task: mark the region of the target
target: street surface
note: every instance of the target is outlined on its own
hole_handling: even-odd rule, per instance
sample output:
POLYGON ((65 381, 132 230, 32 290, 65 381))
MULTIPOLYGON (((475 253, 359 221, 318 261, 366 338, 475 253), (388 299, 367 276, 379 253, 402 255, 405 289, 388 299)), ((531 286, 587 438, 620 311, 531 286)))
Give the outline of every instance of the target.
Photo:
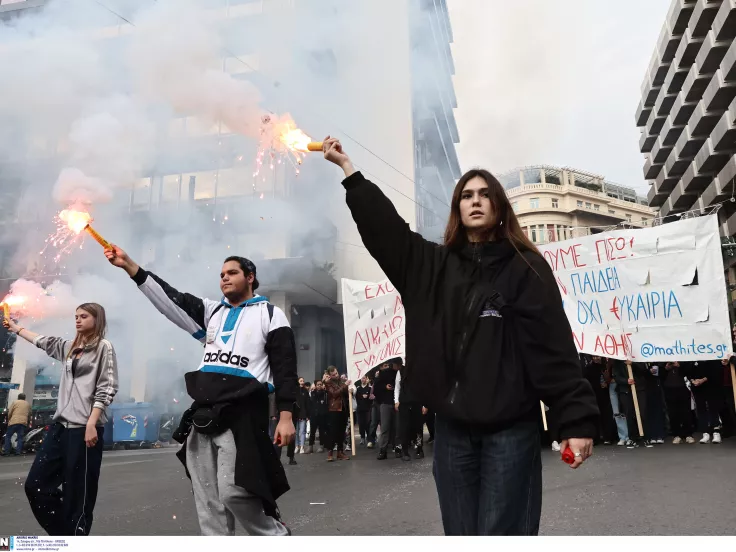
MULTIPOLYGON (((736 438, 719 445, 661 445, 652 449, 628 450, 622 447, 598 447, 595 456, 577 472, 570 469, 550 450, 544 450, 544 497, 541 533, 548 535, 732 535, 736 489, 736 438)), ((431 446, 427 446, 427 459, 406 463, 392 457, 382 462, 375 460, 375 452, 359 447, 359 456, 349 461, 326 463, 325 454, 297 455, 298 466, 285 466, 292 488, 279 502, 283 516, 295 535, 441 535, 442 529, 431 467, 431 446)), ((105 452, 92 535, 194 535, 199 533, 189 481, 171 449, 105 452)), ((38 534, 39 530, 28 505, 22 486, 33 458, 0 458, 0 535, 38 534)))

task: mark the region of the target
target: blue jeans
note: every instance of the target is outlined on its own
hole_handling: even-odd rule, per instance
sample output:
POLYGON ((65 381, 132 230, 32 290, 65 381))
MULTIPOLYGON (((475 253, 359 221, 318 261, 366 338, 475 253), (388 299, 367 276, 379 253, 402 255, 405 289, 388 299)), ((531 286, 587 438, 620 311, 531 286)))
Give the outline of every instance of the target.
POLYGON ((609 394, 619 439, 625 441, 629 439, 628 429, 626 417, 620 404, 617 389, 617 385, 615 382, 611 382, 609 386, 609 394))
POLYGON ((540 436, 536 421, 519 422, 507 429, 494 432, 450 420, 438 414, 436 420, 433 471, 437 488, 445 535, 538 535, 541 514, 542 492, 542 473, 540 436))
POLYGON ((298 419, 296 426, 296 446, 304 446, 306 442, 306 435, 307 419, 298 419))
POLYGON ((8 427, 5 437, 4 447, 3 451, 6 455, 10 453, 12 441, 11 441, 13 434, 17 435, 15 455, 20 455, 23 449, 23 440, 26 427, 22 424, 13 424, 8 427))

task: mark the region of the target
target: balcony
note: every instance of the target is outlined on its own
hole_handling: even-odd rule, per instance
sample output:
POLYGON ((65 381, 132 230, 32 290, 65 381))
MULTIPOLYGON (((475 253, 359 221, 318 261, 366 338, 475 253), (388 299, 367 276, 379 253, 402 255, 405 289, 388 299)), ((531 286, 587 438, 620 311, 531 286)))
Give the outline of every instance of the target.
POLYGON ((698 0, 696 4, 688 25, 689 28, 692 29, 694 37, 703 37, 709 32, 723 0, 698 0))
POLYGON ((714 32, 710 30, 699 52, 695 63, 700 73, 713 73, 719 68, 722 61, 731 44, 730 40, 718 40, 714 32))
POLYGON ((713 77, 713 73, 704 73, 698 70, 697 65, 693 64, 690 69, 683 85, 683 91, 685 95, 685 102, 699 101, 713 77))
POLYGON ((689 121, 687 127, 691 132, 693 136, 702 135, 710 135, 722 114, 719 112, 708 111, 705 107, 704 102, 701 100, 698 104, 689 121))
POLYGON ((675 144, 665 145, 662 135, 656 141, 655 145, 652 150, 650 157, 654 163, 652 164, 662 165, 667 159, 675 144))
POLYGON ((703 207, 708 207, 725 201, 731 194, 731 190, 724 190, 723 186, 719 177, 715 177, 711 182, 706 189, 700 196, 700 201, 703 207))
POLYGON ((724 167, 731 155, 728 153, 716 151, 713 141, 709 138, 703 145, 695 158, 694 163, 696 171, 700 174, 717 173, 724 167))
POLYGON ((663 193, 667 195, 673 190, 675 186, 679 179, 678 177, 669 176, 666 166, 659 174, 655 180, 654 184, 657 189, 657 193, 663 193))
POLYGON ((656 178, 663 166, 663 164, 654 162, 651 156, 646 156, 646 158, 643 169, 644 177, 645 179, 650 180, 656 178))
POLYGON ((723 115, 716 125, 711 135, 716 151, 723 152, 731 152, 736 151, 736 99, 734 99, 729 108, 723 115))
POLYGON ((680 137, 685 127, 685 124, 675 126, 673 123, 672 117, 668 117, 668 118, 660 133, 659 137, 661 140, 663 146, 674 146, 680 137))
POLYGON ((666 200, 669 194, 668 192, 664 192, 658 191, 656 185, 652 184, 649 191, 647 195, 648 203, 650 207, 657 208, 661 206, 666 200))
POLYGON ((670 66, 662 88, 667 94, 676 94, 681 91, 685 79, 692 64, 683 66, 675 62, 673 62, 670 66))
POLYGON ((690 131, 690 130, 686 128, 678 140, 674 148, 675 154, 683 158, 693 159, 694 157, 700 149, 707 138, 707 135, 693 136, 690 131))
POLYGON ((724 0, 719 10, 716 15, 713 25, 713 31, 717 40, 728 41, 733 40, 736 36, 736 0, 724 0))
POLYGON ((693 38, 689 29, 683 34, 675 56, 675 63, 682 68, 688 67, 695 63, 698 54, 704 41, 704 38, 693 38))
POLYGON ((736 179, 736 155, 732 155, 728 160, 718 175, 717 178, 720 184, 720 189, 730 195, 733 193, 734 179, 736 179))
POLYGON ((708 173, 703 173, 698 170, 697 163, 693 161, 684 174, 678 186, 682 188, 685 193, 698 195, 697 194, 704 190, 713 179, 715 175, 708 173))
POLYGON ((681 177, 689 166, 693 159, 692 155, 684 158, 678 156, 675 149, 673 150, 670 155, 665 165, 667 171, 668 177, 681 177))
POLYGON ((667 117, 663 116, 659 117, 652 111, 646 126, 646 130, 647 134, 651 136, 655 136, 659 135, 663 127, 667 117))
POLYGON ((653 146, 657 140, 657 136, 649 136, 642 131, 639 143, 641 153, 647 153, 651 152, 653 146))
POLYGON ((307 305, 330 306, 337 304, 338 281, 324 268, 316 266, 311 260, 301 257, 260 260, 258 266, 259 281, 263 282, 258 292, 266 296, 271 292, 278 291, 287 293, 292 303, 296 305, 307 305))
POLYGON ((673 208, 673 210, 682 211, 689 209, 694 204, 697 199, 697 194, 690 194, 686 192, 681 182, 675 188, 670 196, 669 201, 673 208))
POLYGON ((663 218, 671 214, 672 210, 672 206, 670 200, 670 198, 667 198, 667 199, 662 205, 660 209, 659 215, 663 218))
POLYGON ((686 95, 684 91, 680 91, 673 107, 670 117, 672 120, 672 126, 679 126, 687 124, 700 98, 690 101, 686 100, 686 95))
POLYGON ((654 111, 658 117, 664 116, 668 116, 675 101, 677 97, 677 94, 665 94, 663 90, 655 103, 654 111))
POLYGON ((679 34, 683 33, 687 28, 695 7, 696 1, 694 0, 674 0, 671 5, 670 12, 667 19, 670 27, 674 33, 679 34))
POLYGON ((720 68, 715 74, 713 78, 703 94, 703 99, 705 107, 708 111, 723 111, 728 107, 736 96, 736 82, 726 82, 720 68))
POLYGON ((643 98, 640 102, 635 115, 636 125, 637 127, 641 127, 645 125, 652 111, 652 107, 645 107, 643 98))

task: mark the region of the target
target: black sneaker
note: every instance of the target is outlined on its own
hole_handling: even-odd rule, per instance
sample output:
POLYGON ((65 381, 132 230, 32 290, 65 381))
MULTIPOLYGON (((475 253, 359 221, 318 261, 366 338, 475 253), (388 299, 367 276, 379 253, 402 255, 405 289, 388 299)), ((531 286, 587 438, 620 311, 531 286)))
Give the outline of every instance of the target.
POLYGON ((387 450, 385 449, 380 449, 379 453, 377 457, 378 460, 383 460, 387 459, 387 450))
POLYGON ((422 447, 417 447, 416 454, 417 459, 423 459, 425 456, 422 447))
POLYGON ((626 448, 631 449, 638 448, 639 445, 634 441, 630 439, 626 441, 626 448))
POLYGON ((401 447, 396 447, 395 450, 395 457, 398 458, 402 458, 402 451, 401 447))
POLYGON ((289 459, 288 465, 297 465, 297 463, 296 461, 293 457, 289 459))
POLYGON ((643 443, 646 448, 653 448, 653 446, 654 446, 650 440, 644 440, 644 442, 643 443))

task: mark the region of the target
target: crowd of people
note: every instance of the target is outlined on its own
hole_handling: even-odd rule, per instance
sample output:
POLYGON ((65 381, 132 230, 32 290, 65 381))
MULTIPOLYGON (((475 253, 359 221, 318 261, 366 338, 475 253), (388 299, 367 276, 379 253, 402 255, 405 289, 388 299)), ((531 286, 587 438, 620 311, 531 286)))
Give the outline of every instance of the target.
MULTIPOLYGON (((397 357, 388 360, 362 377, 355 385, 344 374, 340 376, 337 368, 332 366, 325 371, 322 379, 308 382, 303 378, 299 378, 299 389, 294 407, 296 438, 287 448, 288 465, 297 465, 296 454, 327 453, 327 462, 351 459, 345 452, 351 451, 352 439, 350 432, 350 410, 353 409, 353 421, 360 434, 359 445, 371 449, 378 448, 378 460, 386 460, 392 451, 396 457, 410 462, 413 454, 417 459, 424 458, 424 424, 428 427, 430 444, 434 439, 434 413, 420 404, 406 387, 401 387, 402 359, 397 357)), ((271 429, 273 430, 276 417, 275 405, 271 403, 271 429)))
MULTIPOLYGON (((672 437, 672 444, 720 444, 723 438, 736 435, 736 422, 731 365, 736 365, 736 358, 708 361, 631 363, 631 378, 626 361, 581 354, 581 365, 584 375, 595 392, 600 415, 595 444, 616 445, 632 449, 663 444, 668 435, 672 437), (638 431, 640 419, 642 432, 638 431), (632 389, 636 389, 636 399, 632 389)), ((555 412, 547 408, 546 412, 552 449, 560 451, 555 412)), ((736 341, 736 325, 732 331, 736 341)))

